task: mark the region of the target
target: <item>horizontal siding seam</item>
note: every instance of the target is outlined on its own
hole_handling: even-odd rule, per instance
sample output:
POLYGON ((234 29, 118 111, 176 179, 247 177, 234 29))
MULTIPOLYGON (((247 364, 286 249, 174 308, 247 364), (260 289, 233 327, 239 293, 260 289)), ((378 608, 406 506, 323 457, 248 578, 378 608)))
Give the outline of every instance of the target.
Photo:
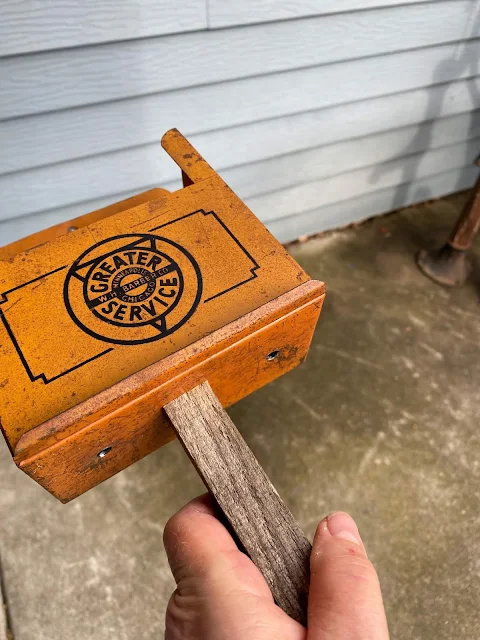
MULTIPOLYGON (((299 153, 323 149, 339 144, 345 144, 351 141, 356 141, 412 128, 416 125, 427 125, 431 123, 432 127, 437 123, 455 118, 464 114, 480 114, 480 106, 475 109, 466 109, 453 114, 424 120, 420 120, 398 127, 393 127, 360 135, 351 135, 346 139, 341 139, 311 146, 302 146, 283 153, 265 156, 260 159, 231 165, 222 165, 216 168, 219 172, 244 167, 295 155, 299 153)), ((68 164, 84 160, 111 156, 147 147, 157 147, 161 145, 160 140, 110 150, 44 164, 16 170, 0 172, 0 178, 27 173, 68 164)), ((181 132, 185 135, 192 137, 236 129, 253 124, 267 122, 284 118, 285 116, 274 117, 238 125, 188 134, 188 132, 181 132)), ((322 110, 310 110, 302 113, 322 110)), ((437 149, 442 147, 433 147, 437 149)))
MULTIPOLYGON (((417 157, 420 162, 422 157, 432 151, 441 151, 458 145, 465 142, 478 140, 480 149, 480 136, 475 137, 457 141, 451 144, 432 148, 428 146, 425 150, 415 153, 396 156, 379 163, 375 163, 364 165, 345 171, 327 175, 318 179, 295 183, 292 183, 283 189, 277 189, 258 193, 245 199, 246 201, 279 193, 288 191, 292 189, 319 183, 344 175, 345 176, 355 173, 362 170, 384 165, 389 162, 393 162, 399 160, 406 160, 417 157)), ((88 203, 92 200, 82 200, 68 203, 62 206, 39 210, 8 218, 0 218, 0 223, 33 216, 42 215, 76 206, 80 206, 83 202, 88 203)), ((140 193, 149 189, 161 186, 173 181, 170 180, 141 186, 123 193, 129 193, 133 191, 140 193)), ((96 200, 112 198, 112 202, 118 201, 121 192, 106 193, 94 200, 96 200)), ((223 170, 231 170, 237 168, 237 166, 224 167, 223 170)), ((344 200, 339 200, 334 202, 341 202, 349 199, 349 197, 344 200)), ((383 189, 378 189, 371 192, 381 191, 383 189)), ((275 218, 276 221, 283 218, 275 218)), ((474 166, 473 164, 463 166, 474 166)), ((304 211, 294 214, 298 215, 304 211)), ((181 178, 179 173, 178 181, 181 178)), ((222 170, 219 170, 220 176, 222 170)), ((120 197, 120 200, 125 198, 120 197)))
MULTIPOLYGON (((74 50, 80 48, 108 45, 115 43, 130 42, 137 40, 175 36, 196 33, 204 31, 220 31, 230 29, 236 29, 303 20, 319 19, 346 14, 358 14, 376 11, 384 11, 428 5, 452 2, 452 0, 417 0, 413 2, 398 2, 393 5, 387 4, 385 0, 378 0, 378 4, 370 6, 339 10, 314 11, 298 15, 262 20, 263 19, 215 26, 212 23, 210 8, 210 0, 205 0, 205 8, 204 22, 202 26, 188 27, 183 26, 174 27, 171 31, 128 37, 114 37, 92 42, 56 47, 32 49, 28 51, 20 51, 0 54, 0 59, 6 59, 26 55, 74 50)), ((44 29, 38 29, 39 33, 43 33, 44 29)), ((1 6, 0 8, 0 20, 1 18, 1 6)))
MULTIPOLYGON (((119 96, 115 98, 85 103, 53 109, 38 111, 12 116, 0 117, 0 123, 6 123, 12 120, 16 120, 49 114, 67 112, 77 109, 87 108, 153 96, 173 93, 193 89, 232 83, 239 81, 267 77, 284 74, 290 74, 295 72, 337 65, 346 65, 354 61, 382 58, 413 52, 425 50, 434 50, 449 45, 478 42, 480 47, 480 37, 457 40, 389 52, 330 62, 285 69, 263 73, 224 79, 216 81, 177 87, 170 89, 140 93, 132 95, 119 96)), ((480 77, 480 66, 478 66, 477 73, 446 82, 426 84, 416 88, 423 88, 465 80, 480 77)), ((377 95, 345 103, 334 103, 322 108, 329 108, 343 104, 348 104, 390 95, 396 95, 408 91, 400 91, 377 95)), ((292 112, 278 117, 279 118, 303 112, 292 112)), ((310 109, 304 112, 311 112, 319 109, 310 109)))
MULTIPOLYGON (((351 201, 318 207, 297 215, 281 219, 272 224, 267 224, 270 228, 277 227, 275 233, 284 242, 288 242, 297 238, 306 231, 311 235, 334 228, 340 228, 346 225, 392 211, 392 204, 398 202, 398 186, 387 187, 382 190, 362 195, 355 199, 355 212, 351 211, 347 221, 341 212, 351 205, 351 201), (337 215, 338 222, 336 226, 330 215, 326 225, 320 220, 312 226, 305 221, 306 217, 312 214, 316 216, 337 210, 340 216, 337 215), (303 228, 298 228, 285 234, 284 230, 288 223, 295 223, 300 217, 303 228), (386 194, 390 194, 389 198, 390 202, 385 202, 379 209, 376 202, 386 194), (359 208, 366 213, 358 217, 359 208)), ((477 177, 478 171, 474 166, 466 166, 439 174, 448 182, 449 177, 455 177, 455 184, 445 189, 435 189, 430 197, 438 197, 459 190, 469 189, 477 177)), ((438 176, 429 176, 407 184, 410 191, 419 185, 430 184, 438 180, 438 176)), ((34 229, 24 226, 35 216, 25 216, 17 220, 19 224, 23 228, 23 235, 33 232, 34 229)), ((11 241, 20 236, 12 232, 12 228, 11 222, 0 223, 0 230, 10 227, 10 233, 7 241, 11 241)), ((411 205, 419 201, 414 197, 406 197, 403 203, 395 206, 394 210, 411 205)), ((60 217, 50 220, 48 226, 54 225, 61 221, 60 217)), ((70 217, 75 217, 85 212, 80 211, 70 217)))
MULTIPOLYGON (((216 128, 202 129, 195 128, 189 129, 181 125, 182 132, 189 136, 204 136, 210 134, 215 135, 223 131, 232 131, 234 135, 237 130, 242 128, 246 130, 252 126, 280 123, 286 119, 293 120, 297 118, 301 119, 310 115, 317 117, 324 113, 351 108, 357 106, 361 109, 368 105, 386 100, 402 98, 414 94, 418 99, 418 94, 426 90, 434 92, 465 91, 472 95, 472 90, 469 85, 476 82, 479 76, 474 76, 430 85, 418 86, 401 90, 388 92, 382 95, 373 95, 319 107, 317 106, 301 111, 293 109, 285 113, 259 119, 240 118, 237 122, 216 128)), ((0 175, 6 175, 51 165, 56 165, 75 160, 85 159, 129 149, 134 149, 144 146, 152 145, 157 143, 163 130, 155 130, 155 136, 152 132, 137 144, 129 144, 119 147, 109 139, 103 148, 99 147, 95 152, 88 151, 88 146, 78 155, 68 155, 64 152, 54 153, 52 159, 39 164, 31 161, 32 156, 30 140, 37 129, 31 125, 41 126, 42 118, 47 118, 53 121, 55 114, 22 116, 9 122, 18 123, 21 128, 23 118, 29 118, 31 122, 27 128, 26 135, 20 134, 19 141, 22 156, 26 151, 28 142, 28 156, 30 163, 2 171, 0 175)), ((67 111, 73 119, 80 122, 85 111, 89 111, 87 117, 93 118, 94 122, 93 130, 95 130, 95 107, 78 107, 67 111)), ((435 118, 442 118, 474 110, 469 102, 468 108, 456 109, 449 113, 439 113, 435 118)), ((421 118, 415 115, 416 119, 403 126, 422 122, 432 119, 423 117, 424 111, 421 118)), ((330 140, 327 144, 346 139, 342 136, 330 140)), ((9 125, 5 122, 0 124, 0 131, 9 125)), ((370 134, 387 130, 380 128, 370 132, 370 134)), ((55 142, 61 146, 60 140, 67 139, 63 137, 55 142)), ((131 98, 127 100, 135 102, 138 98, 131 98)), ((77 132, 73 131, 74 140, 77 132)), ((82 128, 82 139, 85 133, 82 128)))
MULTIPOLYGON (((0 61, 5 61, 13 58, 32 57, 39 56, 45 54, 68 52, 74 52, 83 49, 92 49, 105 46, 112 46, 118 44, 131 43, 166 38, 178 37, 192 35, 198 33, 208 33, 210 31, 206 26, 201 28, 194 28, 189 30, 185 30, 177 32, 170 32, 162 34, 154 35, 137 36, 132 38, 120 38, 87 44, 82 44, 69 46, 65 46, 58 48, 52 48, 30 51, 8 54, 0 54, 0 61)), ((442 1, 453 1, 451 0, 439 0, 442 1)))
MULTIPOLYGON (((332 174, 320 179, 306 182, 294 183, 290 184, 287 188, 267 192, 263 192, 249 198, 247 200, 271 195, 280 193, 283 191, 288 191, 295 188, 312 185, 340 177, 346 175, 367 169, 372 169, 378 166, 380 167, 385 164, 398 160, 406 160, 418 158, 419 163, 425 154, 425 152, 418 154, 410 154, 403 156, 391 158, 390 160, 375 164, 369 164, 361 167, 357 167, 349 171, 332 174)), ((463 141, 460 141, 451 145, 447 145, 433 149, 433 151, 440 151, 456 146, 463 141)), ((348 197, 333 201, 332 204, 336 202, 343 202, 352 199, 348 197)), ((480 144, 480 137, 478 138, 474 138, 471 140, 478 140, 480 144)), ((371 193, 378 191, 375 188, 371 193)), ((461 165, 464 166, 474 166, 473 164, 471 165, 461 165)), ((398 186, 405 183, 399 182, 398 186)), ((451 168, 445 171, 446 172, 451 171, 451 168)))
MULTIPOLYGON (((421 45, 413 47, 400 48, 393 50, 385 51, 354 57, 335 59, 320 63, 299 65, 299 66, 276 69, 270 71, 229 77, 207 82, 195 82, 185 85, 181 85, 158 91, 145 91, 133 94, 124 94, 109 98, 67 106, 56 109, 48 109, 22 114, 25 116, 59 112, 82 106, 92 106, 114 102, 122 100, 166 93, 173 91, 200 87, 213 86, 234 81, 266 77, 279 74, 345 64, 353 62, 380 58, 424 50, 434 50, 447 45, 458 45, 468 43, 480 42, 480 36, 475 37, 471 36, 438 42, 434 44, 421 45)), ((0 117, 1 123, 20 116, 0 117)), ((463 0, 439 0, 446 2, 454 2, 463 0)), ((109 43, 94 46, 113 46, 109 43)), ((31 56, 40 56, 45 52, 40 52, 31 56)), ((186 33, 176 37, 188 36, 192 34, 186 33)), ((68 48, 56 52, 70 51, 68 48)), ((82 47, 86 50, 94 47, 82 47)))
MULTIPOLYGON (((244 200, 252 200, 256 198, 270 196, 275 194, 279 194, 301 187, 318 184, 322 182, 355 173, 364 170, 382 166, 391 162, 402 161, 407 161, 411 159, 418 159, 419 163, 424 156, 430 152, 437 152, 458 146, 459 144, 478 141, 479 148, 480 150, 480 136, 476 136, 472 138, 466 138, 447 145, 435 147, 428 147, 424 150, 419 152, 406 154, 392 157, 387 160, 385 160, 356 167, 347 171, 342 171, 324 176, 317 179, 294 183, 290 183, 287 187, 258 193, 244 200)), ((461 165, 464 166, 476 166, 473 162, 472 165, 461 165)), ((339 201, 349 200, 345 198, 339 201)), ((233 169, 234 167, 228 168, 233 169)))
MULTIPOLYGON (((293 16, 289 18, 247 23, 236 24, 223 27, 208 27, 208 20, 204 27, 158 34, 153 34, 128 38, 115 38, 115 39, 56 48, 43 49, 9 54, 0 54, 0 60, 6 60, 17 57, 34 56, 46 54, 78 51, 80 49, 91 49, 125 43, 129 43, 168 38, 187 36, 197 33, 202 33, 238 30, 253 29, 268 25, 281 24, 288 22, 296 22, 318 20, 348 14, 389 11, 395 11, 407 7, 412 10, 417 6, 446 4, 462 0, 423 0, 417 3, 404 3, 396 5, 384 5, 344 11, 334 11, 330 13, 312 14, 297 16, 293 16)), ((205 0, 207 7, 209 0, 205 0)))
POLYGON ((394 5, 382 4, 368 7, 340 10, 335 10, 318 13, 310 13, 297 16, 291 16, 284 18, 278 18, 270 20, 261 20, 249 22, 234 23, 217 27, 209 25, 208 29, 212 31, 220 31, 238 28, 252 27, 262 25, 269 25, 277 23, 292 22, 317 18, 319 19, 329 17, 338 16, 346 14, 352 15, 357 14, 363 14, 374 11, 385 11, 397 9, 401 9, 405 7, 411 8, 412 6, 431 5, 436 5, 441 3, 452 2, 452 0, 420 0, 414 3, 402 2, 394 5))

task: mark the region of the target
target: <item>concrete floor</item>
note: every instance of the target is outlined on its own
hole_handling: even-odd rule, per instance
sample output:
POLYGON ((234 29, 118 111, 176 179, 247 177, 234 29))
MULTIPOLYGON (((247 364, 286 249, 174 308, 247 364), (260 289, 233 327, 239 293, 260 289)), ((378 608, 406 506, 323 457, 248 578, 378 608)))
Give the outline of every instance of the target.
MULTIPOLYGON (((309 358, 303 366, 235 406, 230 413, 307 534, 311 536, 319 519, 331 510, 348 509, 358 521, 371 556, 379 569, 393 640, 477 640, 480 636, 480 447, 478 386, 480 379, 480 276, 458 291, 440 288, 419 274, 412 257, 419 247, 437 245, 445 238, 466 196, 461 194, 292 246, 291 251, 313 277, 327 281, 327 299, 309 358)), ((163 637, 165 605, 173 587, 161 541, 163 526, 170 515, 204 489, 178 443, 170 444, 65 507, 15 468, 3 443, 0 450, 0 544, 5 592, 15 640, 152 640, 163 637)))

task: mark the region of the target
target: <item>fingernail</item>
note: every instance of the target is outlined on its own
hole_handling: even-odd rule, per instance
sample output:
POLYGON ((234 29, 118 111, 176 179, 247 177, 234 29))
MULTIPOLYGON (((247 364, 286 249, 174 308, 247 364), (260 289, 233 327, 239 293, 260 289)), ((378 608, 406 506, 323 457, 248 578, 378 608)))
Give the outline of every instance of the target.
POLYGON ((330 534, 335 537, 353 542, 359 545, 362 545, 362 543, 356 523, 350 515, 344 512, 337 512, 327 516, 327 524, 330 534))

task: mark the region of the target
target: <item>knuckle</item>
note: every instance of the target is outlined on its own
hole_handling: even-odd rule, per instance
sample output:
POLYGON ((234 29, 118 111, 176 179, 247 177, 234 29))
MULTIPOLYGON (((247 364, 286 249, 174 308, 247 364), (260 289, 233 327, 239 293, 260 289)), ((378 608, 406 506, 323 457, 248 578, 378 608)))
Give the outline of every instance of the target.
POLYGON ((178 589, 170 596, 166 612, 165 623, 166 627, 165 634, 165 640, 183 640, 192 639, 196 637, 195 633, 197 617, 197 612, 191 598, 183 596, 178 589))
POLYGON ((335 564, 335 568, 336 572, 341 574, 344 578, 348 578, 351 580, 370 583, 378 583, 378 576, 375 568, 368 558, 362 555, 355 556, 345 555, 338 558, 335 564))
POLYGON ((356 545, 344 544, 340 545, 336 544, 315 558, 312 564, 312 573, 326 573, 332 575, 337 575, 354 580, 372 583, 378 583, 378 578, 377 571, 362 549, 356 545))

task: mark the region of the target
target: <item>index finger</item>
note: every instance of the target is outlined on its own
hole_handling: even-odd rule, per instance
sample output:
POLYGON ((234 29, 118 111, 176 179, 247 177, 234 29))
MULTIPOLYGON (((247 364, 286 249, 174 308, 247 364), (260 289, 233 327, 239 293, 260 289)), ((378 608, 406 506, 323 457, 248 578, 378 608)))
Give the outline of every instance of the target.
POLYGON ((177 583, 188 577, 209 576, 213 578, 222 572, 224 576, 235 574, 235 581, 246 579, 249 586, 257 595, 268 598, 273 601, 270 591, 262 575, 248 557, 239 550, 233 538, 226 528, 219 520, 219 512, 210 495, 205 494, 187 504, 167 522, 164 532, 164 543, 171 569, 177 583))

